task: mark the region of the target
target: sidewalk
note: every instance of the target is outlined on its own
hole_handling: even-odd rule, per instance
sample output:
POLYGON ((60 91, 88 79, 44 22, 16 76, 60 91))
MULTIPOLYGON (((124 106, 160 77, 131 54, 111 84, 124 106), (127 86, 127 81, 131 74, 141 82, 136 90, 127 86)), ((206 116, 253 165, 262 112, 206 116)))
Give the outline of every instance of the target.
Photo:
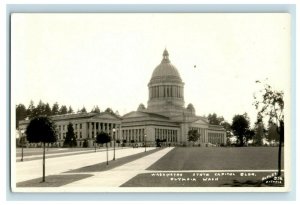
MULTIPOLYGON (((75 155, 87 153, 95 153, 95 150, 93 149, 88 149, 90 150, 70 151, 65 152, 51 153, 47 153, 46 151, 46 159, 49 158, 65 156, 75 155)), ((42 159, 42 154, 34 154, 36 155, 24 156, 24 161, 34 160, 41 159, 42 159)), ((101 152, 106 151, 106 148, 97 148, 96 152, 101 152)), ((132 147, 125 147, 123 148, 117 147, 115 148, 116 150, 121 149, 132 149, 132 147)), ((21 156, 17 156, 16 158, 16 162, 21 162, 21 156)), ((109 150, 113 150, 113 147, 111 147, 107 149, 109 150)))
MULTIPOLYGON (((158 160, 174 148, 166 148, 152 154, 123 165, 108 171, 100 172, 94 172, 92 173, 94 176, 81 180, 68 184, 62 187, 61 188, 64 189, 70 187, 74 187, 72 188, 79 187, 77 188, 86 187, 118 187, 132 178, 137 175, 146 171, 146 167, 147 168, 158 160)), ((89 172, 85 174, 90 174, 89 172)))
MULTIPOLYGON (((89 166, 106 161, 106 152, 92 152, 94 153, 89 153, 78 155, 71 155, 62 157, 58 157, 46 159, 46 176, 51 175, 59 174, 76 169, 87 166, 89 166)), ((27 161, 12 164, 12 177, 16 172, 15 178, 16 179, 12 178, 12 183, 17 182, 16 183, 32 179, 38 178, 42 176, 42 159, 37 160, 27 161)), ((116 157, 119 158, 139 153, 144 152, 144 148, 137 148, 133 149, 120 149, 116 150, 116 157)), ((108 151, 109 160, 112 160, 113 156, 113 150, 108 151)), ((151 150, 156 148, 147 148, 147 150, 151 150)))

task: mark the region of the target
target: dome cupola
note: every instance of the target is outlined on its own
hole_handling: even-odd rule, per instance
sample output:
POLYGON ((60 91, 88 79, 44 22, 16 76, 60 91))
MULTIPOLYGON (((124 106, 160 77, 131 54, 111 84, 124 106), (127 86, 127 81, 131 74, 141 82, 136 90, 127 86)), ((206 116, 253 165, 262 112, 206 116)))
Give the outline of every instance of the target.
POLYGON ((154 70, 151 78, 150 83, 153 82, 153 83, 161 81, 169 81, 182 83, 182 81, 179 73, 177 69, 174 65, 172 65, 169 59, 169 54, 167 50, 165 49, 163 53, 163 58, 161 62, 154 70))
POLYGON ((163 52, 163 57, 160 64, 155 68, 152 74, 150 81, 148 85, 149 91, 149 95, 148 106, 147 110, 152 112, 167 112, 172 111, 172 113, 176 113, 178 111, 183 109, 184 103, 184 84, 176 67, 171 64, 169 57, 169 52, 165 49, 163 52))
POLYGON ((188 104, 187 109, 188 113, 192 115, 195 115, 195 109, 193 105, 194 104, 189 103, 191 104, 188 104))

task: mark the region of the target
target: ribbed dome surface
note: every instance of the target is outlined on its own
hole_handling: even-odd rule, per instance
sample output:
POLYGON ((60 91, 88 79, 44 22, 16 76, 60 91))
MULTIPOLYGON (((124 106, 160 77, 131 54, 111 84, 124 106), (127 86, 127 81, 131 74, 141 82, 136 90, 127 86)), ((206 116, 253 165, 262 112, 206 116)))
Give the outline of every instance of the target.
POLYGON ((176 67, 170 63, 168 51, 164 49, 163 58, 161 62, 154 70, 152 74, 152 78, 159 77, 163 77, 170 76, 179 78, 181 80, 180 74, 179 73, 176 67))
POLYGON ((177 77, 181 79, 180 75, 178 71, 175 66, 170 63, 164 63, 162 62, 161 64, 157 66, 153 72, 152 77, 152 78, 157 77, 168 76, 172 76, 177 77))

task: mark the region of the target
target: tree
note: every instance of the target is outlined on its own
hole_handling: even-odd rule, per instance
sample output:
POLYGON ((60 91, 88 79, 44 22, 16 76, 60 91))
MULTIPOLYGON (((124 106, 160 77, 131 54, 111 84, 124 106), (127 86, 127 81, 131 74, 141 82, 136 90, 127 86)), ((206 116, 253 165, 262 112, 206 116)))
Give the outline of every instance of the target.
POLYGON ((231 137, 233 137, 231 126, 231 124, 225 121, 221 122, 221 124, 226 131, 226 143, 227 145, 231 145, 231 137))
POLYGON ((69 106, 68 113, 70 114, 74 112, 71 106, 69 106))
POLYGON ((125 146, 127 142, 127 140, 125 139, 123 139, 122 144, 122 146, 125 146))
POLYGON ((221 124, 224 120, 225 119, 221 116, 218 117, 216 114, 217 113, 212 113, 214 114, 209 114, 207 118, 209 122, 209 124, 216 125, 221 125, 221 124))
POLYGON ((244 144, 246 139, 246 135, 249 129, 249 125, 250 123, 246 113, 242 115, 235 115, 233 118, 231 127, 233 131, 234 135, 236 135, 238 137, 237 139, 240 146, 244 146, 244 144))
POLYGON ((267 132, 267 136, 266 138, 269 143, 278 143, 280 139, 280 136, 278 132, 277 133, 278 128, 276 124, 272 123, 269 123, 268 129, 267 132))
MULTIPOLYGON (((266 84, 265 84, 263 89, 262 89, 258 92, 260 92, 259 96, 254 96, 254 104, 256 108, 258 111, 258 116, 264 117, 268 118, 269 123, 271 123, 276 124, 277 128, 276 130, 279 135, 278 161, 278 176, 282 175, 281 174, 281 163, 282 147, 284 144, 284 101, 283 97, 284 95, 283 91, 278 91, 273 89, 270 85, 266 84)), ((256 83, 260 83, 260 81, 256 81, 256 83)))
POLYGON ((84 105, 82 109, 77 112, 79 113, 87 113, 86 108, 85 109, 84 105))
POLYGON ((101 132, 97 134, 96 139, 96 143, 99 144, 106 144, 107 158, 107 166, 108 164, 108 146, 107 142, 108 144, 111 140, 111 138, 109 134, 105 132, 101 131, 101 132))
POLYGON ((30 119, 34 118, 35 116, 35 106, 33 101, 31 100, 29 105, 27 109, 27 115, 29 118, 30 119))
POLYGON ((45 144, 48 143, 52 143, 57 141, 57 137, 55 129, 55 125, 51 120, 50 118, 46 117, 34 117, 29 123, 26 130, 27 141, 31 143, 42 143, 43 145, 43 175, 42 182, 45 182, 45 144))
POLYGON ((117 146, 121 146, 119 144, 122 142, 118 139, 117 138, 116 143, 119 145, 117 146))
POLYGON ((33 117, 41 116, 45 116, 46 115, 45 112, 46 105, 40 100, 39 103, 35 109, 34 116, 33 117))
POLYGON ((58 115, 59 113, 59 106, 57 102, 53 104, 52 109, 51 111, 52 115, 58 115))
POLYGON ((91 112, 94 113, 100 113, 100 110, 98 106, 96 105, 92 110, 91 112))
POLYGON ((108 113, 114 114, 113 110, 110 108, 108 108, 104 111, 108 113))
POLYGON ((161 147, 161 143, 160 145, 161 140, 158 138, 154 141, 156 142, 156 147, 161 147))
POLYGON ((197 141, 199 140, 200 136, 200 135, 197 130, 189 130, 188 133, 188 141, 193 142, 193 144, 197 141))
POLYGON ((82 146, 82 147, 87 148, 88 147, 88 143, 87 139, 84 139, 82 146))
POLYGON ((52 114, 52 113, 49 103, 46 103, 45 106, 44 110, 44 114, 47 116, 51 116, 52 114))
POLYGON ((252 129, 248 129, 247 131, 246 129, 245 137, 245 141, 246 143, 253 139, 253 138, 255 135, 255 131, 252 129))
POLYGON ((76 139, 74 131, 73 124, 70 122, 68 125, 67 129, 66 138, 65 138, 63 146, 66 147, 76 147, 77 145, 76 139))
POLYGON ((26 136, 22 135, 24 134, 22 132, 21 135, 19 139, 19 146, 21 146, 21 161, 23 161, 24 153, 24 145, 25 147, 27 143, 26 136))
POLYGON ((255 122, 254 131, 255 133, 253 137, 253 144, 257 146, 259 146, 263 145, 263 140, 265 137, 266 129, 265 131, 264 123, 263 125, 262 119, 258 119, 256 123, 255 122))
POLYGON ((59 114, 67 114, 68 112, 68 110, 66 106, 64 105, 62 105, 59 110, 59 114))
POLYGON ((19 121, 22 120, 24 120, 25 119, 27 115, 27 111, 25 106, 22 104, 18 104, 20 105, 16 105, 16 129, 18 129, 19 125, 19 121))

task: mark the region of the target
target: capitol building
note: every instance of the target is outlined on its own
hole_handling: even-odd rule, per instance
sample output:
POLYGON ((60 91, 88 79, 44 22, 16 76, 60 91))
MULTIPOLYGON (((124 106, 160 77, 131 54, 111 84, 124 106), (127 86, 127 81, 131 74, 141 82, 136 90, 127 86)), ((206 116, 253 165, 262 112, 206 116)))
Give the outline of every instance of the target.
MULTIPOLYGON (((77 140, 77 146, 82 147, 84 141, 87 141, 89 147, 93 146, 93 143, 98 132, 103 131, 108 132, 114 139, 123 142, 124 139, 128 143, 133 142, 140 145, 154 146, 156 139, 165 140, 165 143, 172 146, 180 146, 189 145, 188 136, 189 130, 197 130, 200 135, 199 140, 193 144, 200 146, 208 146, 226 144, 226 132, 222 126, 214 125, 209 124, 207 118, 198 116, 194 107, 190 102, 185 108, 184 93, 184 84, 177 68, 171 64, 168 51, 165 48, 161 62, 154 70, 148 84, 148 93, 149 91, 147 106, 140 104, 135 111, 130 112, 120 117, 111 113, 104 112, 100 113, 85 113, 71 114, 51 116, 55 123, 57 128, 58 138, 57 146, 62 146, 67 130, 67 126, 70 122, 73 124, 74 130, 77 140)), ((20 121, 20 130, 25 130, 29 122, 28 120, 20 121)))

